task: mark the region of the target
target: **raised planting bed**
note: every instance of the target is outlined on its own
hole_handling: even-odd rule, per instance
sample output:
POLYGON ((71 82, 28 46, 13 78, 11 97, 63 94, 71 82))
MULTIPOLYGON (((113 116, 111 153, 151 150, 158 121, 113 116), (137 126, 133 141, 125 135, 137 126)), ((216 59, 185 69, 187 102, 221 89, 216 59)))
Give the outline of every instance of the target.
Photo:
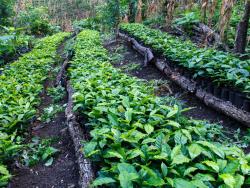
POLYGON ((202 88, 224 100, 231 101, 234 105, 247 111, 250 111, 249 101, 250 85, 250 60, 243 61, 229 53, 223 52, 210 48, 199 48, 189 41, 184 41, 161 31, 149 28, 140 24, 121 24, 121 31, 133 37, 146 46, 150 47, 156 55, 162 55, 173 62, 170 63, 173 68, 178 68, 187 77, 191 77, 199 82, 202 88))
MULTIPOLYGON (((174 187, 178 188, 185 187, 193 188, 202 187, 239 187, 248 185, 250 168, 249 163, 249 157, 245 155, 243 151, 235 146, 229 147, 215 141, 209 135, 209 131, 214 126, 206 126, 204 122, 185 118, 181 113, 181 107, 166 105, 165 99, 154 96, 154 89, 140 80, 126 75, 119 70, 114 68, 109 62, 106 50, 102 47, 100 38, 98 32, 89 30, 85 30, 79 34, 76 40, 75 51, 75 55, 69 69, 70 77, 70 81, 73 91, 74 112, 79 116, 84 117, 85 132, 89 132, 90 141, 86 141, 83 148, 84 156, 90 158, 97 168, 96 178, 92 183, 93 186, 120 187, 126 188, 131 187, 174 187)), ((89 180, 85 184, 89 185, 89 180)))
MULTIPOLYGON (((216 87, 211 83, 208 84, 203 80, 194 81, 189 74, 178 67, 174 66, 171 62, 167 61, 164 59, 160 59, 155 57, 150 49, 145 47, 134 39, 122 33, 118 33, 118 36, 129 43, 136 50, 141 53, 141 49, 145 49, 142 54, 147 57, 149 52, 153 60, 150 62, 154 62, 157 68, 165 74, 174 82, 179 85, 183 89, 188 91, 197 97, 208 106, 209 106, 235 119, 245 125, 250 126, 250 109, 248 104, 249 100, 242 97, 242 101, 232 95, 234 101, 241 104, 236 107, 233 102, 230 103, 226 97, 226 96, 230 97, 230 93, 234 94, 234 92, 229 90, 225 88, 221 89, 220 87, 216 87)), ((144 62, 147 59, 145 58, 144 62)), ((238 95, 241 96, 243 95, 238 95)))
POLYGON ((10 176, 4 165, 13 157, 17 155, 21 147, 22 147, 20 133, 25 130, 36 114, 36 108, 40 102, 39 94, 42 92, 44 80, 48 78, 48 72, 57 61, 56 58, 57 57, 56 52, 59 45, 70 33, 58 33, 58 34, 41 39, 31 52, 27 53, 17 61, 9 65, 4 67, 4 70, 0 76, 0 186, 6 184, 10 176))

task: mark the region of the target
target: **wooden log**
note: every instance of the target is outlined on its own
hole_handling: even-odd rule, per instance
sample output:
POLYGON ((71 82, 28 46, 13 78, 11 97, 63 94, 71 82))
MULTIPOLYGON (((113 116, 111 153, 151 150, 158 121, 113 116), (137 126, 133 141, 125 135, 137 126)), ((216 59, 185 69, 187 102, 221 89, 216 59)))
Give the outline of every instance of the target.
POLYGON ((177 72, 176 72, 168 66, 167 62, 163 71, 172 81, 173 81, 183 89, 188 91, 192 93, 194 93, 196 89, 196 83, 193 81, 189 79, 184 76, 181 75, 177 72))
POLYGON ((250 113, 248 112, 242 111, 244 110, 239 109, 232 104, 228 101, 224 101, 208 93, 201 89, 197 89, 195 95, 201 100, 208 106, 213 108, 235 119, 243 124, 248 125, 246 126, 250 127, 250 113))
POLYGON ((91 163, 91 161, 85 157, 82 151, 83 145, 82 146, 82 141, 86 141, 86 138, 80 126, 76 120, 76 116, 73 112, 73 101, 72 97, 73 93, 73 88, 71 87, 69 82, 67 82, 68 102, 65 112, 67 120, 68 129, 69 131, 74 144, 75 153, 77 158, 77 160, 79 167, 79 173, 80 177, 79 180, 79 184, 81 188, 89 188, 92 181, 94 177, 94 172, 91 163))
POLYGON ((216 43, 220 43, 221 41, 219 34, 216 33, 216 32, 206 25, 202 23, 199 23, 198 26, 200 29, 202 33, 206 34, 207 37, 212 36, 214 39, 216 43))
POLYGON ((132 44, 132 48, 139 52, 140 54, 144 56, 144 66, 147 66, 152 60, 153 62, 154 56, 152 50, 149 48, 147 48, 143 46, 133 38, 130 37, 125 34, 119 32, 118 35, 121 38, 126 41, 131 43, 132 44))
POLYGON ((55 87, 58 87, 56 86, 62 85, 63 77, 65 74, 66 69, 68 65, 69 60, 67 59, 66 59, 61 67, 61 68, 56 78, 55 87))

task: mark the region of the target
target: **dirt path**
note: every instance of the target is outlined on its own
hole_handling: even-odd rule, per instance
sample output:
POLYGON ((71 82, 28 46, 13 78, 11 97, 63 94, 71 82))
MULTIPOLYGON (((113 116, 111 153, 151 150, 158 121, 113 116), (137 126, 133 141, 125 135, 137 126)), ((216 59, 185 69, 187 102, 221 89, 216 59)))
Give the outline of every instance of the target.
MULTIPOLYGON (((14 176, 8 187, 11 188, 78 188, 78 181, 79 177, 78 172, 78 167, 76 162, 76 158, 74 153, 74 149, 72 141, 67 129, 65 116, 64 111, 65 107, 63 107, 63 111, 57 113, 53 119, 49 123, 45 123, 38 120, 35 121, 32 126, 32 137, 37 136, 43 139, 51 138, 55 138, 56 142, 52 146, 60 151, 54 158, 54 161, 52 165, 48 167, 44 166, 44 164, 38 164, 33 167, 29 168, 14 168, 12 173, 14 176)), ((52 99, 48 94, 47 89, 54 86, 55 78, 55 74, 52 79, 47 79, 45 86, 44 92, 41 94, 42 100, 41 104, 39 108, 39 114, 43 113, 43 109, 48 107, 53 103, 52 99)), ((65 96, 57 104, 60 106, 64 106, 65 103, 67 103, 67 97, 65 92, 65 96)), ((63 43, 58 49, 58 53, 62 56, 64 47, 63 43)))
MULTIPOLYGON (((194 108, 184 113, 187 116, 196 119, 209 121, 211 123, 218 123, 224 126, 222 127, 233 134, 231 136, 240 128, 242 133, 244 134, 248 131, 243 125, 232 119, 212 109, 207 106, 194 96, 188 93, 182 89, 177 85, 170 80, 152 64, 150 64, 146 67, 143 67, 143 62, 144 58, 134 50, 129 47, 126 42, 120 41, 117 43, 113 43, 107 47, 110 53, 114 55, 115 57, 113 61, 113 66, 123 69, 127 73, 142 79, 149 81, 163 82, 163 87, 160 86, 157 92, 157 95, 164 96, 172 96, 176 98, 181 101, 185 107, 192 107, 194 108), (116 55, 120 53, 120 57, 116 55)), ((248 152, 250 148, 247 148, 248 152)))

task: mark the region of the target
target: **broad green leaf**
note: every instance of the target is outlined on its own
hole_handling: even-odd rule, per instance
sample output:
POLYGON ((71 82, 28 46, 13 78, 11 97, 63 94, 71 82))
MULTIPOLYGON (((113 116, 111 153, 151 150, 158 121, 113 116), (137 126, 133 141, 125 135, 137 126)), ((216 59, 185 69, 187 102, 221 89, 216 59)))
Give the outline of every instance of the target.
POLYGON ((172 178, 168 178, 168 176, 166 179, 168 184, 172 187, 174 187, 174 180, 172 178))
POLYGON ((174 137, 175 143, 178 145, 185 145, 187 142, 187 138, 183 133, 182 135, 181 131, 176 131, 174 137))
POLYGON ((196 174, 193 178, 194 180, 207 181, 216 181, 214 177, 210 174, 203 174, 200 173, 196 174))
POLYGON ((174 147, 171 153, 171 158, 173 161, 176 156, 181 154, 181 145, 178 145, 174 147))
POLYGON ((135 149, 127 151, 126 156, 127 154, 127 159, 133 159, 141 155, 143 155, 143 152, 139 149, 135 149))
POLYGON ((53 157, 52 157, 48 159, 44 165, 47 166, 51 166, 53 162, 53 157))
POLYGON ((172 165, 177 165, 185 163, 187 163, 191 160, 190 159, 182 154, 178 154, 180 155, 176 155, 173 160, 171 164, 172 165))
POLYGON ((235 188, 241 188, 244 183, 245 177, 241 175, 237 174, 235 177, 235 183, 236 181, 235 188))
POLYGON ((191 144, 188 148, 189 154, 191 158, 192 159, 193 159, 200 155, 204 149, 199 145, 194 143, 195 144, 191 144))
POLYGON ((120 182, 122 188, 133 188, 133 184, 132 182, 139 178, 139 176, 133 165, 126 163, 118 163, 117 167, 118 167, 119 172, 119 176, 118 178, 120 182))
POLYGON ((196 143, 198 143, 209 148, 211 150, 217 155, 222 158, 226 157, 225 156, 225 153, 222 151, 224 150, 222 150, 217 146, 213 144, 206 141, 199 141, 196 143))
POLYGON ((134 130, 131 130, 127 132, 121 134, 121 138, 126 141, 129 142, 130 142, 133 143, 131 142, 137 143, 142 139, 147 136, 145 135, 147 134, 143 134, 142 132, 132 129, 134 130))
POLYGON ((153 176, 148 179, 144 181, 143 180, 143 185, 154 187, 160 187, 164 185, 165 184, 164 180, 159 177, 155 176, 153 176))
POLYGON ((115 183, 116 182, 113 178, 107 177, 99 177, 97 178, 93 181, 92 186, 97 187, 97 186, 106 185, 111 183, 115 183))
POLYGON ((89 142, 85 144, 84 145, 84 152, 86 156, 87 154, 87 156, 93 151, 94 151, 97 145, 97 143, 95 142, 91 142, 93 141, 89 142))
POLYGON ((178 106, 177 105, 173 105, 175 106, 168 112, 167 117, 168 118, 169 118, 177 114, 179 110, 178 106))
POLYGON ((102 157, 106 158, 110 158, 115 157, 115 158, 124 159, 124 156, 122 155, 118 152, 114 150, 111 150, 107 151, 107 153, 102 157))
POLYGON ((190 167, 186 169, 184 173, 184 176, 190 175, 190 173, 191 173, 197 170, 198 169, 194 167, 190 167))
POLYGON ((166 125, 168 125, 178 128, 182 127, 181 126, 178 122, 170 120, 169 120, 166 125))
POLYGON ((151 138, 147 138, 143 140, 142 143, 142 144, 146 144, 155 142, 157 140, 152 138, 151 138))
POLYGON ((226 166, 223 171, 223 173, 233 174, 239 169, 240 165, 238 160, 233 160, 229 162, 226 166))
POLYGON ((231 174, 220 174, 219 177, 223 180, 225 184, 229 186, 230 188, 234 188, 236 183, 236 182, 234 178, 231 174))
POLYGON ((213 161, 204 161, 201 163, 205 164, 210 167, 216 172, 219 172, 219 166, 217 165, 218 164, 213 161))
POLYGON ((250 167, 247 163, 243 163, 242 165, 241 163, 241 169, 243 174, 245 175, 250 173, 250 167))
POLYGON ((194 180, 190 182, 195 185, 196 186, 198 187, 196 188, 208 188, 210 187, 206 185, 203 181, 199 180, 194 180))
POLYGON ((152 125, 148 124, 147 123, 144 127, 145 130, 147 134, 151 134, 154 130, 154 127, 152 125))
POLYGON ((183 179, 179 178, 175 178, 174 181, 174 187, 177 188, 196 188, 196 186, 192 183, 183 179))
POLYGON ((189 131, 185 129, 181 129, 182 133, 188 138, 191 143, 192 141, 192 137, 189 131))
POLYGON ((218 165, 220 170, 218 171, 222 172, 223 172, 223 171, 227 165, 227 160, 218 159, 217 162, 218 165))
POLYGON ((161 170, 164 177, 167 176, 168 172, 168 168, 162 161, 161 166, 161 170))
POLYGON ((125 117, 128 122, 131 122, 132 118, 132 114, 133 110, 132 108, 128 108, 126 112, 125 113, 125 117))
POLYGON ((109 113, 108 116, 108 118, 112 125, 117 126, 119 125, 118 118, 115 114, 109 113))
POLYGON ((158 173, 157 175, 155 171, 150 168, 146 166, 142 165, 141 167, 142 167, 141 171, 144 175, 145 176, 144 178, 145 180, 143 181, 143 185, 158 187, 163 186, 165 183, 163 179, 158 176, 158 173))

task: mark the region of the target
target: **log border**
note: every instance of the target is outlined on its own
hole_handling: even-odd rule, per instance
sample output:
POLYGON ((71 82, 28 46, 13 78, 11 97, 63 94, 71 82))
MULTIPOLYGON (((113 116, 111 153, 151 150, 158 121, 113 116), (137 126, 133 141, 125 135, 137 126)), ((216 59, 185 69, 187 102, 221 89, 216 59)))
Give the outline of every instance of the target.
POLYGON ((87 140, 79 123, 77 122, 76 117, 73 111, 73 101, 72 97, 73 93, 73 89, 70 85, 70 81, 67 81, 67 86, 66 86, 68 94, 68 103, 66 108, 65 113, 67 120, 68 129, 71 137, 73 141, 75 152, 76 158, 77 156, 77 161, 79 168, 79 184, 81 188, 89 188, 92 181, 93 181, 94 177, 94 171, 92 167, 91 161, 89 159, 85 157, 82 151, 83 145, 82 143, 87 140))
POLYGON ((66 72, 70 62, 69 57, 63 58, 65 60, 64 61, 56 78, 55 87, 59 86, 65 87, 67 94, 68 97, 67 102, 67 106, 65 110, 66 121, 68 130, 71 138, 73 142, 75 153, 77 160, 79 176, 78 186, 82 188, 89 188, 91 183, 93 180, 95 176, 94 169, 93 169, 91 161, 87 158, 84 155, 82 151, 84 141, 88 141, 81 126, 77 121, 76 115, 73 111, 73 99, 72 97, 74 92, 72 86, 71 88, 70 82, 67 78, 66 76, 66 72))

